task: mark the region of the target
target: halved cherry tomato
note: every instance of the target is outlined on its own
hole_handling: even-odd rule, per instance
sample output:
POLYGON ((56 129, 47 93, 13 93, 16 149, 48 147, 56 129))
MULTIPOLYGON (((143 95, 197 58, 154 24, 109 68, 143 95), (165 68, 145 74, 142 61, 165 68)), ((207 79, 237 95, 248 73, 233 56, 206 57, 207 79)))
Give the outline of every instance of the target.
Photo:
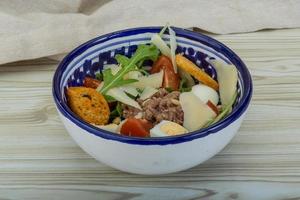
POLYGON ((219 113, 218 108, 209 100, 208 100, 206 104, 216 113, 217 116, 219 113))
POLYGON ((171 88, 173 90, 178 90, 179 88, 180 81, 179 78, 178 73, 177 75, 174 71, 174 69, 166 68, 164 68, 163 86, 165 88, 171 88))
POLYGON ((166 88, 170 88, 173 90, 178 90, 180 82, 180 80, 178 74, 175 73, 171 60, 166 56, 163 55, 158 58, 158 59, 153 65, 151 70, 150 71, 151 74, 160 72, 162 69, 164 72, 163 83, 162 87, 166 88))
POLYGON ((156 61, 153 65, 150 71, 151 74, 160 72, 163 67, 169 68, 173 68, 171 60, 166 56, 165 55, 161 55, 156 61))
POLYGON ((95 89, 100 85, 101 81, 98 80, 90 77, 85 77, 84 81, 83 82, 83 86, 86 87, 92 88, 95 89))
POLYGON ((146 120, 133 118, 128 118, 123 124, 120 130, 120 132, 122 135, 138 137, 149 137, 150 135, 150 130, 153 126, 151 123, 146 120))

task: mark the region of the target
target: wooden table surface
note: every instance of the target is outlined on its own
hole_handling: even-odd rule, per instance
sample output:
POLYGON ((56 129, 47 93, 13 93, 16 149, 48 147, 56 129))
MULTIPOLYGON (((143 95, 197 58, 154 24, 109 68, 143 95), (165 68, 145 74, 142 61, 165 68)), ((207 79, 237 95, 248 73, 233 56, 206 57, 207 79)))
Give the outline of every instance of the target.
POLYGON ((288 30, 270 30, 244 34, 221 35, 213 36, 233 49, 245 61, 251 72, 254 83, 254 93, 250 109, 238 133, 227 147, 217 155, 203 164, 183 172, 160 176, 146 176, 127 174, 113 169, 96 161, 80 149, 67 133, 59 118, 52 99, 51 90, 51 83, 53 74, 58 62, 46 58, 0 65, 0 200, 43 199, 143 199, 256 199, 300 199, 300 29, 290 29, 288 30))

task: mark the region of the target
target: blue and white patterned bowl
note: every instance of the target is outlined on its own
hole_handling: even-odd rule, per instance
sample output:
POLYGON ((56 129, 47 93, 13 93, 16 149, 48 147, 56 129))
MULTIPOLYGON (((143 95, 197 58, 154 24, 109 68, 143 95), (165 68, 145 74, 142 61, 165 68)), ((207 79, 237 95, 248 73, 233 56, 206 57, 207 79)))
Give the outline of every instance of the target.
MULTIPOLYGON (((87 75, 94 77, 95 73, 101 71, 104 64, 110 64, 115 63, 114 54, 123 54, 130 57, 135 51, 138 44, 149 43, 152 34, 159 32, 162 27, 142 27, 114 32, 98 37, 87 42, 78 47, 66 56, 59 65, 55 73, 53 80, 53 94, 57 109, 64 124, 68 132, 79 145, 88 153, 98 160, 117 169, 128 172, 142 174, 161 174, 174 172, 187 169, 201 163, 213 156, 226 146, 238 130, 244 117, 251 99, 252 93, 252 82, 250 74, 245 65, 235 53, 223 44, 205 35, 179 28, 173 28, 176 33, 178 46, 177 53, 182 53, 213 77, 216 78, 216 73, 213 67, 208 64, 207 59, 214 58, 225 62, 234 64, 238 71, 238 97, 231 114, 221 121, 207 128, 192 132, 184 135, 160 138, 138 138, 125 136, 109 132, 95 127, 83 121, 70 110, 66 102, 65 89, 71 86, 81 86, 84 78, 87 75)), ((168 35, 165 35, 163 39, 169 41, 168 35)))

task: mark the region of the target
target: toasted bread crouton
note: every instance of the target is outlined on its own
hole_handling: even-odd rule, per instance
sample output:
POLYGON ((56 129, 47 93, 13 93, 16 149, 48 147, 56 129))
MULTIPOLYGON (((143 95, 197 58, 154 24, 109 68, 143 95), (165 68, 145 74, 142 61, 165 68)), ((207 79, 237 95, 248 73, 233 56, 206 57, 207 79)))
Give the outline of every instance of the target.
POLYGON ((218 83, 212 78, 198 67, 192 62, 190 60, 179 54, 177 54, 175 59, 178 67, 190 74, 194 77, 199 81, 204 84, 218 91, 219 87, 218 83))
POLYGON ((69 87, 67 90, 67 95, 68 103, 72 111, 85 121, 89 123, 92 123, 98 125, 104 125, 108 123, 110 112, 109 107, 107 102, 103 96, 103 95, 98 92, 94 89, 85 87, 69 87))

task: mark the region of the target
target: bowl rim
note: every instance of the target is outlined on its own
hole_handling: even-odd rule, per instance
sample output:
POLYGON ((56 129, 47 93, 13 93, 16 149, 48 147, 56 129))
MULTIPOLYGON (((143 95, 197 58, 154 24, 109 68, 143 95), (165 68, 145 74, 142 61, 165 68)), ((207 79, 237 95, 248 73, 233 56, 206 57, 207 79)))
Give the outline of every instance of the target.
POLYGON ((53 77, 52 86, 52 92, 55 104, 59 112, 65 117, 90 134, 106 139, 129 144, 142 145, 165 145, 182 143, 196 139, 205 137, 211 134, 217 133, 238 119, 248 108, 252 95, 253 86, 251 76, 246 66, 240 58, 228 47, 222 43, 204 34, 181 28, 176 27, 172 27, 176 34, 177 35, 199 42, 208 46, 221 53, 234 64, 239 71, 244 84, 244 93, 240 101, 232 112, 224 119, 209 127, 181 135, 164 137, 156 137, 142 138, 122 135, 110 132, 96 127, 80 119, 77 115, 72 112, 62 98, 60 84, 62 74, 70 62, 87 49, 102 42, 112 39, 142 33, 156 33, 160 31, 162 27, 160 26, 149 26, 145 27, 140 27, 121 30, 102 35, 88 41, 80 45, 65 56, 58 66, 53 77))

